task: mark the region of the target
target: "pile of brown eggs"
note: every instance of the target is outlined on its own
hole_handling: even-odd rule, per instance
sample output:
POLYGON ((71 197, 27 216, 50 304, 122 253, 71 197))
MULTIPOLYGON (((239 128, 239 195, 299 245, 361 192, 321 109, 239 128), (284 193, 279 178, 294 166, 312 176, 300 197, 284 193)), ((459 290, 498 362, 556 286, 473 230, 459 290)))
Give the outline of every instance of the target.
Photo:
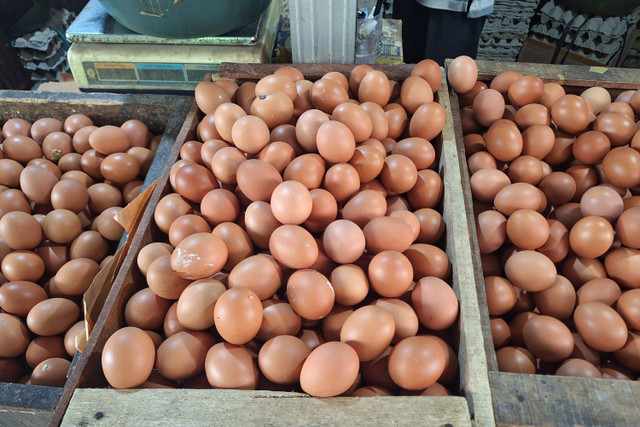
POLYGON ((159 140, 153 139, 145 123, 134 119, 117 126, 95 126, 90 118, 82 114, 73 114, 62 121, 52 118, 43 118, 31 123, 18 117, 4 122, 0 136, 3 145, 0 154, 0 368, 0 381, 51 386, 64 386, 71 359, 84 344, 85 335, 81 312, 82 296, 102 266, 108 261, 124 231, 113 217, 139 193, 159 140))
POLYGON ((456 58, 448 69, 451 85, 459 94, 461 120, 470 179, 491 329, 499 367, 502 371, 618 379, 636 379, 640 373, 640 184, 640 135, 637 122, 640 111, 640 91, 624 91, 614 99, 606 88, 594 87, 569 95, 558 83, 544 83, 540 78, 509 71, 497 75, 489 84, 477 81, 477 68, 470 58, 456 58))
POLYGON ((167 387, 299 390, 318 397, 342 395, 450 394, 444 386, 454 387, 459 368, 450 331, 458 316, 458 300, 451 286, 451 264, 442 246, 445 225, 440 211, 444 187, 435 165, 436 152, 430 141, 440 134, 445 122, 445 109, 433 99, 443 75, 434 60, 420 63, 402 84, 390 81, 385 74, 366 65, 356 66, 348 77, 334 71, 311 83, 294 67, 284 67, 258 81, 238 85, 230 81, 203 82, 195 89, 195 100, 204 114, 197 128, 200 141, 186 141, 168 179, 173 192, 161 198, 154 212, 155 226, 167 235, 166 241, 150 243, 139 251, 136 263, 148 286, 134 294, 125 306, 126 325, 107 340, 102 355, 102 368, 108 382, 115 388, 167 387))

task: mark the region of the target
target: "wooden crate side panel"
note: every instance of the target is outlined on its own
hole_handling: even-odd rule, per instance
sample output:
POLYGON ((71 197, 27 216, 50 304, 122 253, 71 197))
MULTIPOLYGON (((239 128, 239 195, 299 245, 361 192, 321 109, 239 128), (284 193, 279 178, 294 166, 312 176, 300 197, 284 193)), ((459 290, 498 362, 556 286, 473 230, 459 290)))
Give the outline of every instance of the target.
POLYGON ((582 425, 587 426, 605 425, 609 426, 640 425, 640 384, 633 381, 593 379, 587 378, 516 374, 501 372, 491 372, 489 378, 492 390, 494 409, 498 423, 505 424, 560 426, 582 425))
POLYGON ((488 367, 481 321, 482 317, 478 304, 475 275, 469 236, 469 226, 465 209, 466 204, 460 183, 463 182, 460 155, 456 142, 456 138, 452 118, 447 85, 443 84, 438 93, 439 101, 445 109, 447 119, 442 134, 442 142, 440 168, 444 168, 443 181, 445 187, 443 208, 447 235, 447 253, 452 263, 452 269, 454 289, 458 295, 460 307, 460 340, 459 351, 461 387, 469 402, 472 417, 478 425, 494 425, 490 388, 488 382, 488 367))
POLYGON ((427 399, 416 397, 384 397, 315 399, 303 394, 260 391, 216 390, 168 390, 164 389, 125 391, 98 389, 78 389, 61 426, 78 426, 104 425, 117 426, 148 425, 151 420, 162 420, 162 425, 181 426, 206 425, 313 425, 317 426, 350 425, 431 425, 471 426, 466 400, 461 397, 434 397, 427 399))

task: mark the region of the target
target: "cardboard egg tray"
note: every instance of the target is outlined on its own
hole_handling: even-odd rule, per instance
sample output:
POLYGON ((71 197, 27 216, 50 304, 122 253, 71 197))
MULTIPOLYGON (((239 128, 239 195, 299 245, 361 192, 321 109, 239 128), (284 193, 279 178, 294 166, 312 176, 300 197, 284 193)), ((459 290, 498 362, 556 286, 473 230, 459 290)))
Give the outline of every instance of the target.
MULTIPOLYGON (((499 425, 540 425, 557 426, 580 425, 640 425, 640 382, 630 381, 537 375, 516 374, 498 371, 495 351, 492 342, 482 269, 473 213, 472 196, 464 148, 457 93, 450 90, 451 113, 455 129, 455 138, 461 164, 462 189, 468 217, 467 229, 470 233, 476 287, 483 331, 485 355, 495 421, 499 425)), ((567 93, 580 93, 591 86, 601 86, 610 90, 612 98, 624 90, 640 88, 640 75, 634 70, 615 68, 481 61, 477 61, 479 73, 478 80, 487 82, 500 73, 506 71, 517 71, 525 75, 539 76, 544 82, 555 82, 563 85, 567 93)))
MULTIPOLYGON (((175 145, 164 154, 165 166, 140 220, 140 224, 109 294, 94 330, 71 375, 51 425, 86 425, 103 422, 112 425, 144 425, 153 421, 168 425, 270 425, 312 424, 317 425, 445 425, 494 425, 488 379, 488 372, 472 258, 467 216, 461 185, 461 166, 466 162, 460 156, 455 137, 447 86, 443 81, 436 98, 446 110, 448 118, 443 132, 432 142, 437 153, 436 170, 443 178, 444 192, 442 213, 446 226, 446 251, 452 264, 452 283, 459 300, 460 316, 453 328, 458 337, 459 386, 455 396, 438 397, 405 396, 356 398, 352 397, 312 398, 302 393, 271 391, 166 389, 116 390, 109 388, 101 369, 101 355, 105 342, 113 332, 124 326, 124 307, 129 297, 147 283, 136 265, 137 252, 145 245, 163 238, 153 219, 154 208, 160 199, 172 189, 168 181, 170 169, 178 157, 183 139, 177 140, 175 145)), ((262 76, 272 73, 279 66, 267 64, 222 64, 220 74, 229 78, 258 80, 262 76)), ((348 75, 353 65, 296 64, 308 80, 316 80, 329 71, 338 71, 348 75)), ((412 67, 408 65, 380 65, 373 67, 386 72, 390 79, 401 81, 408 77, 412 67)), ((193 129, 199 112, 195 104, 186 119, 185 126, 193 129)))
MULTIPOLYGON (((19 117, 31 122, 44 117, 53 117, 63 121, 68 116, 75 113, 83 113, 90 117, 97 126, 108 124, 119 125, 129 119, 134 118, 144 121, 154 134, 163 134, 160 149, 145 179, 145 188, 155 181, 162 171, 161 167, 167 162, 162 153, 167 151, 165 147, 171 147, 177 139, 183 142, 187 131, 182 128, 186 125, 185 119, 192 103, 192 98, 181 96, 95 94, 85 94, 23 91, 0 91, 0 124, 9 119, 19 117)), ((0 382, 0 426, 37 425, 45 425, 49 423, 63 393, 63 388, 7 383, 0 382)), ((99 312, 102 307, 101 301, 95 301, 94 312, 99 312)), ((132 230, 138 222, 133 217, 132 230)), ((127 238, 123 238, 121 245, 125 244, 127 238)), ((107 280, 106 286, 112 284, 107 280)))

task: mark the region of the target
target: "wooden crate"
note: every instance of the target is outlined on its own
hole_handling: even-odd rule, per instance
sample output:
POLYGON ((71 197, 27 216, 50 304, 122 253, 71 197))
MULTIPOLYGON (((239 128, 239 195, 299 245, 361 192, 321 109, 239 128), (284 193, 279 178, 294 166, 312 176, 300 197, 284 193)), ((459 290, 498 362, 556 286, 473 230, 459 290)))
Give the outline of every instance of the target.
MULTIPOLYGON (((473 213, 471 189, 465 159, 462 129, 460 123, 460 111, 457 94, 450 89, 451 103, 457 147, 461 159, 462 183, 471 241, 473 262, 475 269, 476 292, 481 313, 481 319, 495 421, 499 425, 538 425, 557 426, 580 425, 640 425, 640 382, 508 373, 499 371, 493 347, 481 264, 473 213)), ((586 66, 533 64, 484 61, 477 61, 479 73, 478 80, 488 82, 502 71, 517 71, 523 74, 539 76, 544 82, 555 82, 563 85, 567 93, 579 93, 589 87, 600 86, 607 88, 614 96, 623 90, 640 88, 640 73, 627 69, 586 66)))
MULTIPOLYGON (((168 167, 177 159, 179 147, 174 147, 164 175, 153 193, 137 234, 107 300, 110 310, 103 310, 97 326, 101 329, 90 338, 78 364, 82 367, 69 390, 77 385, 65 414, 58 413, 62 425, 88 425, 104 422, 110 425, 133 425, 160 422, 169 425, 278 424, 350 425, 355 424, 405 425, 419 423, 425 425, 494 425, 488 381, 488 370, 482 341, 481 316, 478 307, 467 222, 464 210, 460 170, 452 123, 449 119, 442 134, 433 144, 439 148, 439 164, 437 168, 443 179, 445 189, 443 214, 446 224, 446 251, 452 262, 453 287, 460 300, 460 319, 457 325, 459 334, 460 396, 440 397, 379 397, 363 398, 341 397, 322 399, 312 398, 304 394, 287 392, 225 390, 109 390, 101 370, 101 352, 107 338, 116 330, 124 325, 123 308, 128 298, 146 283, 135 265, 136 254, 142 246, 157 239, 158 233, 153 220, 153 207, 170 189, 168 182, 168 167)), ((227 65, 220 68, 229 77, 256 79, 275 70, 276 66, 260 65, 251 68, 227 65)), ((308 79, 317 79, 330 69, 348 73, 354 65, 324 66, 308 64, 298 66, 308 79)), ((409 75, 410 66, 381 66, 393 79, 402 80, 409 75)), ((437 94, 445 110, 450 110, 447 88, 444 83, 437 94)))
MULTIPOLYGON (((136 118, 145 122, 154 134, 163 134, 160 149, 147 176, 146 187, 158 178, 166 161, 166 153, 177 139, 183 141, 186 134, 185 119, 192 103, 192 98, 181 96, 166 97, 142 95, 90 94, 49 93, 22 91, 0 91, 0 124, 9 119, 19 117, 31 122, 44 117, 52 117, 62 120, 73 113, 82 113, 90 116, 96 125, 112 124, 119 125, 130 118, 136 118)), ((63 392, 63 388, 37 386, 6 383, 0 383, 0 426, 45 425, 49 422, 63 392)))

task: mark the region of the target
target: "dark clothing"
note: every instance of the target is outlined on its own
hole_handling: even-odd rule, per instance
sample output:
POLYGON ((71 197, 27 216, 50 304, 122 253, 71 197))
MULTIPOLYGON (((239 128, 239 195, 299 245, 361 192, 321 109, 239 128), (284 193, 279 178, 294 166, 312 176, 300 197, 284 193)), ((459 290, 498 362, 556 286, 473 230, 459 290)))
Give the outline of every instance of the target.
POLYGON ((405 63, 416 63, 423 59, 431 59, 443 66, 445 58, 454 58, 460 55, 467 55, 475 59, 477 53, 479 40, 486 16, 475 18, 468 18, 466 13, 428 8, 413 0, 394 0, 393 9, 393 18, 402 20, 403 55, 405 63))

